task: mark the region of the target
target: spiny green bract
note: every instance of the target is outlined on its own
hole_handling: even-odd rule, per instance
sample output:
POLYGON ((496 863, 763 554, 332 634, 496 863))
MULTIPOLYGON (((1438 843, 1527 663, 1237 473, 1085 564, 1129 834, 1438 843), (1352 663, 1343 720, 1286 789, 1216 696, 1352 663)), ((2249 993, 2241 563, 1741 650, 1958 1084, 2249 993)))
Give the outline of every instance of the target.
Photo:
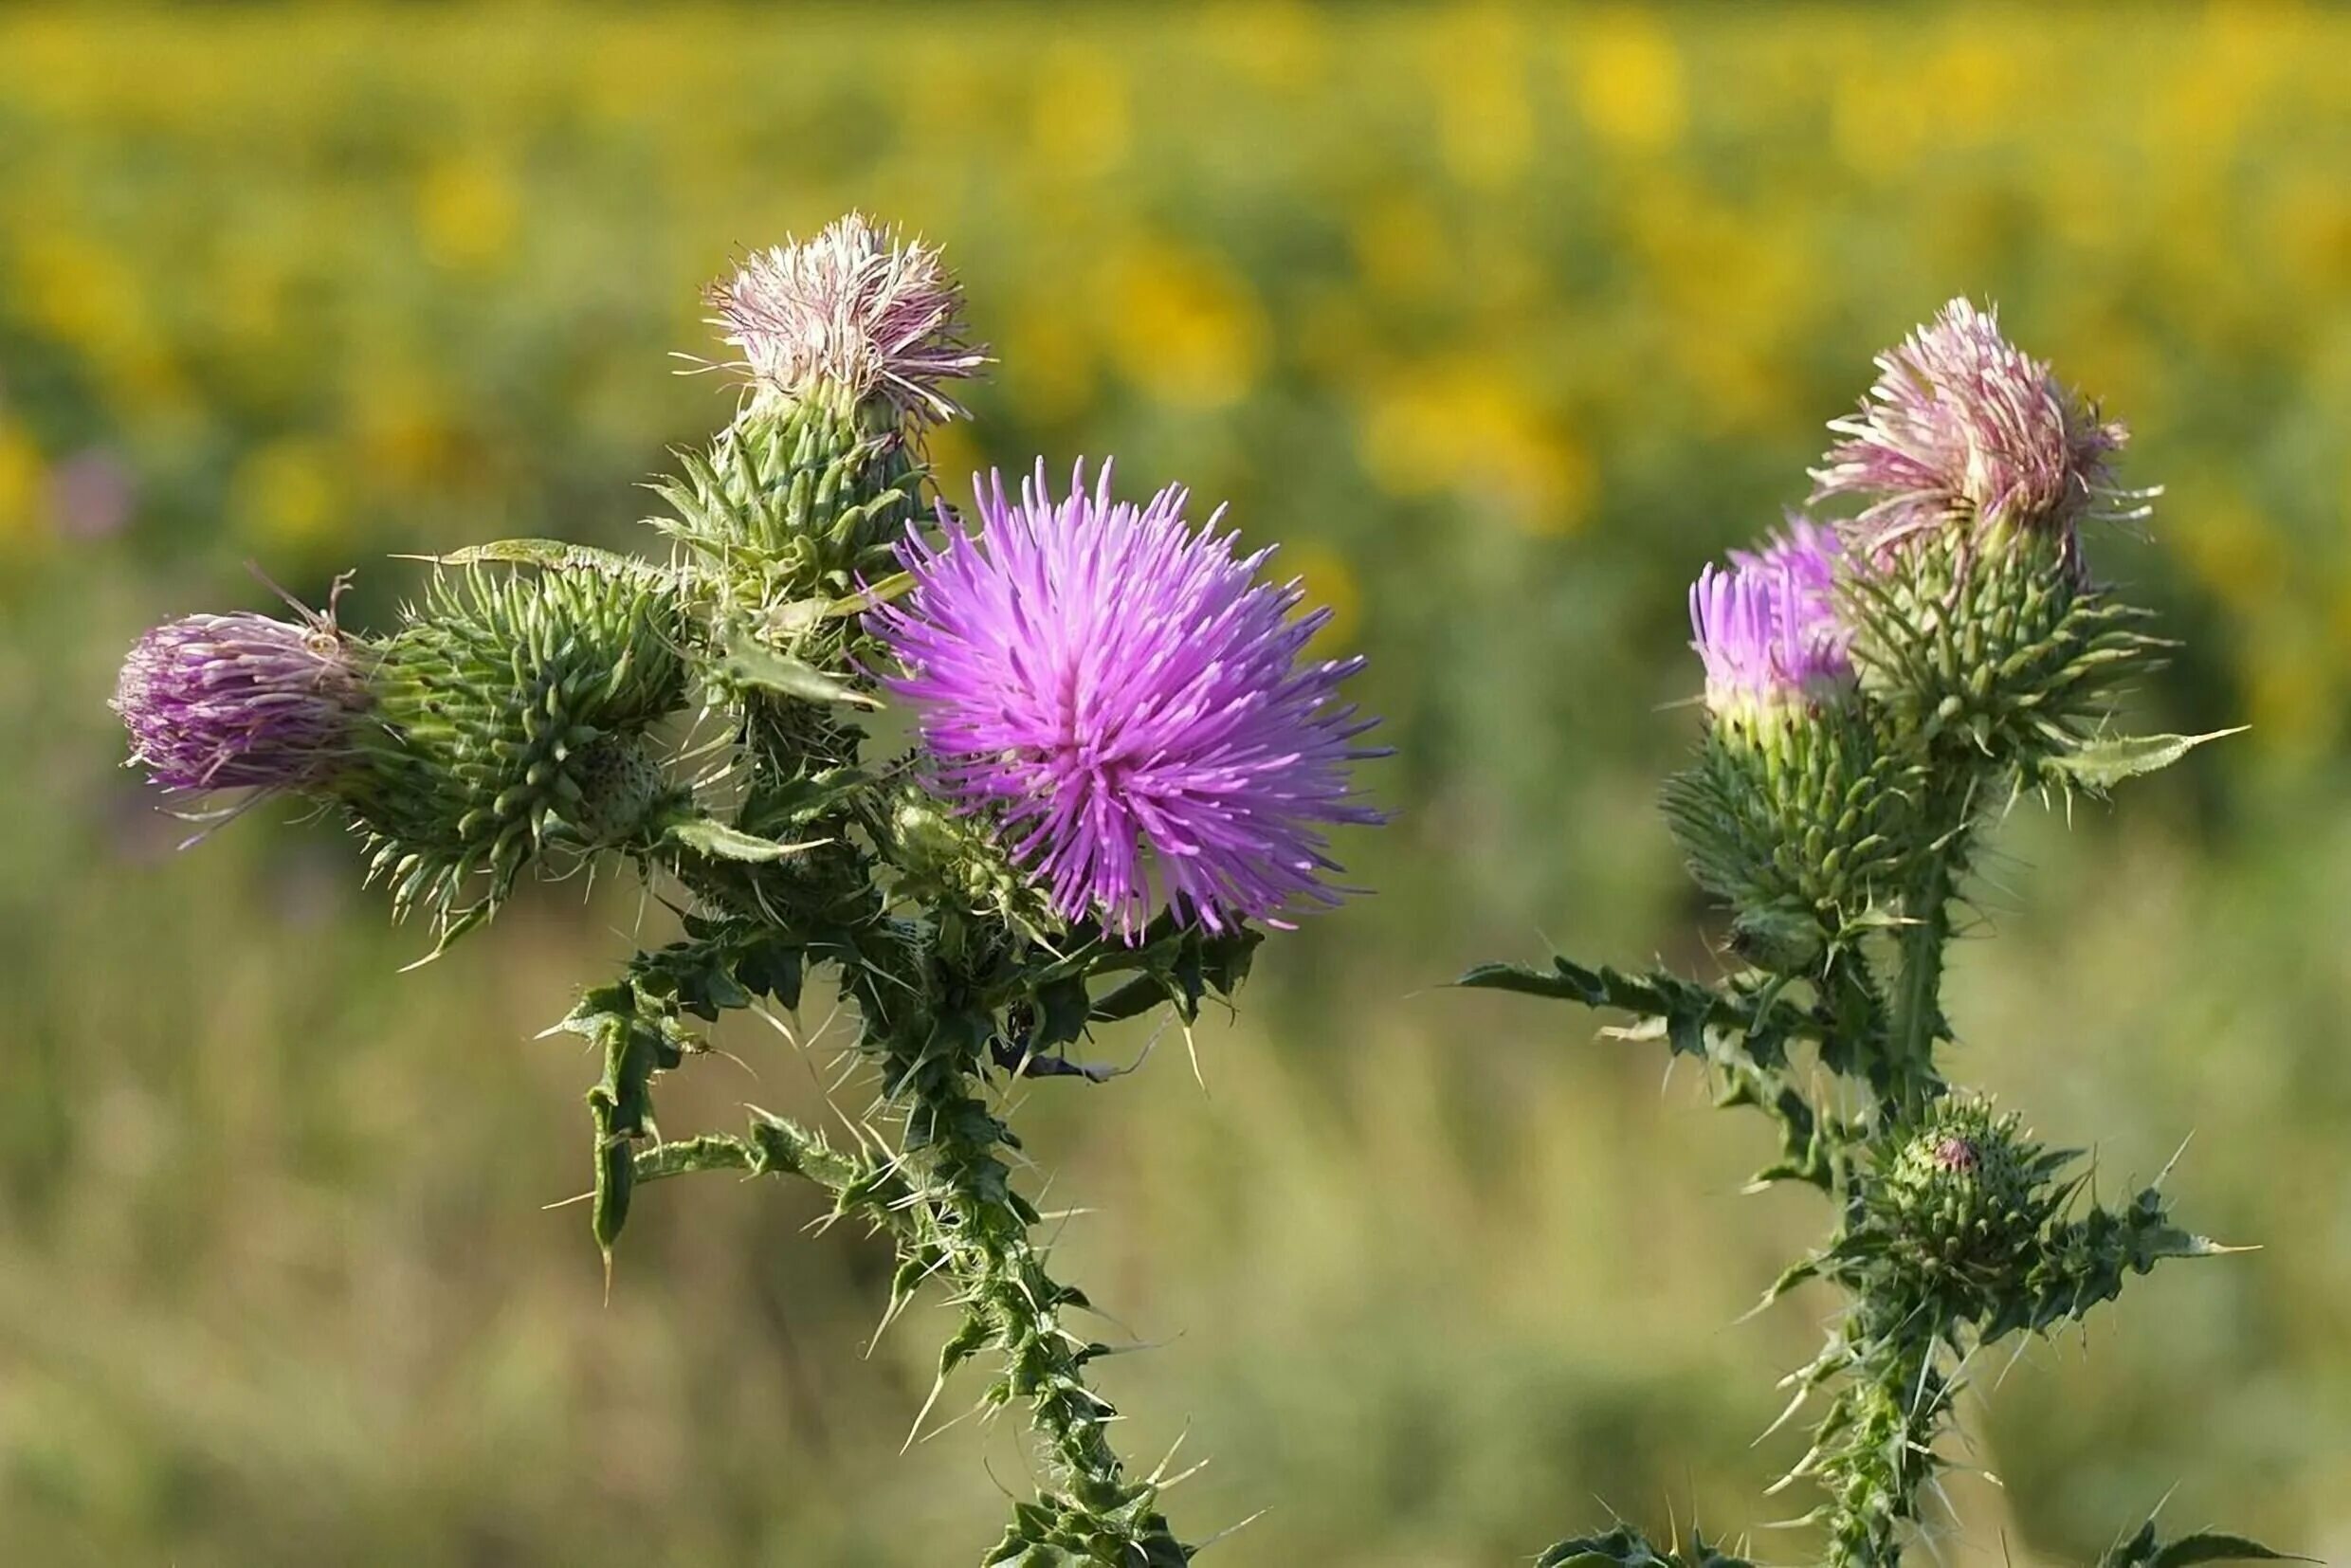
POLYGON ((1033 941, 1046 942, 1065 926, 1042 891, 1015 866, 985 820, 955 814, 920 788, 904 784, 883 800, 880 820, 896 897, 914 903, 940 903, 996 920, 1033 941))
POLYGON ((2147 613, 2081 581, 2057 535, 2029 528, 2004 531, 1977 539, 1957 529, 1908 543, 1878 571, 1855 574, 1848 591, 1848 611, 1858 630, 1851 654, 1868 694, 1896 738, 1914 743, 1938 762, 1962 768, 2011 770, 2025 783, 2055 781, 2048 765, 2078 749, 2105 724, 2121 685, 2156 668, 2163 643, 2138 629, 2147 613))
POLYGON ((843 596, 896 571, 895 547, 913 520, 924 472, 908 436, 895 428, 874 428, 868 412, 837 410, 821 400, 756 405, 715 439, 706 452, 681 452, 681 472, 652 485, 676 515, 653 524, 683 541, 699 557, 698 568, 713 576, 727 606, 746 611, 816 595, 843 596))
POLYGON ((472 569, 437 574, 404 627, 382 644, 368 676, 379 722, 363 743, 364 764, 339 785, 339 794, 374 849, 370 875, 391 883, 397 911, 431 908, 446 939, 491 913, 533 857, 554 846, 589 849, 618 845, 636 832, 667 792, 659 765, 645 747, 644 731, 684 702, 687 681, 673 602, 655 589, 591 572, 505 572, 472 569))
POLYGON ((1943 1100, 1919 1124, 1895 1131, 1881 1153, 1867 1201, 1890 1239, 1888 1250, 1902 1267, 1926 1278, 1945 1275, 1994 1280, 2014 1271, 2055 1205, 2055 1197, 2047 1193, 2048 1176, 2064 1155, 2050 1156, 2023 1135, 2016 1113, 1996 1114, 1987 1102, 1968 1096, 1943 1100))
POLYGON ((864 650, 856 605, 899 572, 896 548, 913 522, 925 473, 909 435, 896 427, 876 427, 873 410, 843 409, 813 399, 754 403, 702 452, 679 453, 681 473, 653 484, 675 515, 653 524, 682 541, 688 553, 686 574, 707 618, 702 629, 715 656, 705 675, 712 696, 732 705, 743 742, 758 759, 762 787, 854 761, 861 734, 833 712, 834 704, 861 701, 846 673, 858 667, 864 650))
POLYGON ((1834 702, 1721 719, 1711 726, 1694 764, 1667 781, 1662 806, 1696 880, 1737 911, 1732 931, 1739 951, 1767 967, 1789 973, 1807 969, 1888 899, 1915 837, 1916 768, 1886 754, 1866 715, 1850 703, 1834 702))

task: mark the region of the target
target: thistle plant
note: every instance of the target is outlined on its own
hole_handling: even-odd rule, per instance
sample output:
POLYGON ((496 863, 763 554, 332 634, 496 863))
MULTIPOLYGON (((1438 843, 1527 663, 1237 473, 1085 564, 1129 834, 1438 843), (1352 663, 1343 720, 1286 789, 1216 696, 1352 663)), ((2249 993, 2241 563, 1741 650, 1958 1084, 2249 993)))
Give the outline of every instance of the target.
MULTIPOLYGON (((2160 1262, 2224 1250, 2176 1223, 2160 1179, 2117 1207, 2096 1202, 2079 1152, 2048 1146, 1987 1096, 1948 1084, 1939 1056, 1954 1032, 1942 1006, 1943 959, 1987 832, 2024 793, 2067 805, 2177 761, 2208 737, 2122 735, 2117 697, 2161 663, 2142 612, 2092 577, 2083 548, 2088 527, 2146 517, 2155 492, 2121 488, 2109 465, 2127 435, 2003 337, 1993 315, 1960 300, 1878 361, 1880 376, 1813 475, 1813 507, 1759 548, 1703 570, 1689 596, 1694 643, 1704 671, 1704 725, 1695 758, 1664 788, 1663 811, 1695 880, 1727 911, 1726 973, 1714 981, 1576 964, 1480 966, 1462 981, 1631 1014, 1624 1037, 1653 1040, 1703 1066, 1718 1104, 1759 1110, 1775 1126, 1778 1151, 1755 1182, 1810 1184, 1832 1203, 1830 1237, 1770 1285, 1767 1303, 1812 1280, 1846 1297, 1817 1357, 1788 1378, 1787 1422, 1813 1412, 1812 1443, 1777 1486, 1818 1495, 1802 1517, 1832 1568, 1889 1568, 1930 1524, 1941 1474, 1959 1462, 1953 1430, 1959 1394, 1988 1346, 2077 1321, 2160 1262)), ((1660 1547, 1625 1525, 1555 1545, 1541 1563, 1729 1565, 1738 1561, 1700 1537, 1660 1547)), ((2276 1556, 2251 1541, 2204 1533, 2164 1542, 2148 1523, 2106 1554, 2105 1568, 2276 1556)))
POLYGON ((1339 696, 1357 662, 1316 659, 1307 645, 1325 619, 1211 518, 1194 524, 1180 486, 1136 504, 1116 499, 1108 462, 1055 498, 1042 468, 1011 498, 998 478, 979 482, 970 526, 931 489, 923 434, 963 411, 952 392, 987 361, 963 332, 961 290, 934 249, 850 214, 810 241, 754 254, 707 295, 742 391, 733 421, 657 483, 664 560, 543 539, 502 540, 447 556, 389 633, 360 635, 325 611, 192 616, 147 633, 129 655, 115 699, 138 765, 169 792, 306 798, 349 822, 400 914, 421 914, 442 946, 493 917, 529 875, 627 868, 679 912, 678 931, 589 990, 555 1029, 589 1041, 601 1069, 588 1092, 592 1232, 608 1268, 642 1186, 702 1171, 810 1181, 897 1249, 884 1322, 928 1289, 953 1303, 955 1323, 936 1360, 939 1391, 970 1361, 992 1366, 978 1404, 1026 1409, 1042 1481, 982 1562, 1165 1568, 1194 1555, 1161 1510, 1165 1477, 1123 1460, 1089 1370, 1110 1348, 1081 1331, 1088 1298, 1057 1275, 1003 1092, 1013 1080, 1108 1076, 1066 1055, 1099 1026, 1156 1013, 1186 1023, 1241 984, 1265 929, 1340 899, 1325 830, 1376 820, 1351 779, 1370 722, 1339 696), (743 1130, 665 1138, 653 1112, 659 1079, 711 1048, 704 1029, 729 1012, 795 1010, 811 983, 828 983, 852 1009, 873 1101, 841 1140, 756 1108, 743 1130), (898 703, 920 743, 876 757, 867 716, 898 703))

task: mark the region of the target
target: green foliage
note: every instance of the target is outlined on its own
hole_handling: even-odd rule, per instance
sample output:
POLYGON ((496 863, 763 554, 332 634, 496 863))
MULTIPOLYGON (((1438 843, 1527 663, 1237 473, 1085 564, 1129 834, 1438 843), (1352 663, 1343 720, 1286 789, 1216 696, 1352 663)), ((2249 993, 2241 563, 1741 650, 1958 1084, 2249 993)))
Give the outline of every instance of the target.
POLYGON ((2270 1560, 2313 1560, 2276 1551, 2243 1537, 2203 1530, 2164 1541, 2151 1518, 2134 1534, 2119 1541, 2100 1559, 2099 1568, 2191 1568, 2208 1562, 2270 1560))
POLYGON ((1539 1558, 1536 1568, 1753 1568, 1745 1559, 1726 1555, 1706 1541, 1702 1532, 1694 1531, 1686 1547, 1677 1543, 1660 1551, 1631 1526, 1621 1524, 1604 1535, 1571 1539, 1553 1546, 1539 1558))
MULTIPOLYGON (((1698 883, 1732 905, 1732 949, 1759 968, 1708 987, 1661 974, 1638 980, 1556 958, 1549 973, 1488 964, 1462 981, 1633 1012, 1634 1030, 1709 1064, 1720 1103, 1755 1105, 1778 1123, 1784 1158, 1759 1177, 1801 1176, 1836 1200, 1839 1221, 1827 1245, 1781 1274, 1766 1302, 1813 1279, 1834 1285, 1849 1302, 1814 1359, 1784 1381, 1795 1392, 1783 1422, 1817 1395, 1823 1402, 1810 1446, 1778 1485, 1809 1480, 1822 1495, 1810 1514, 1831 1568, 1892 1568, 1918 1524, 1964 1376, 1977 1352, 2016 1331, 2045 1333, 2118 1294, 2125 1276, 2218 1249, 2177 1226, 2152 1186, 2123 1209, 2070 1212, 2083 1182, 2064 1175, 2075 1155, 2040 1146, 1984 1099, 1948 1089, 1936 1056, 1953 1031, 1940 1000, 1953 906, 1973 866, 1988 806, 2031 786, 2093 792, 2179 760, 2203 738, 2109 735, 2119 684, 2155 668, 2161 644, 2140 629, 2147 613, 2087 584, 2071 527, 1977 525, 1962 516, 1845 567, 1840 599, 1861 684, 1855 702, 1716 713, 1697 763, 1668 785, 1664 807, 1698 883), (1788 1043, 1812 1041, 1821 1073, 1809 1079, 1789 1071, 1788 1043), (1838 1115, 1850 1082, 1862 1110, 1838 1115), (1777 1014, 1801 1006, 1802 1030, 1777 1014)), ((1648 1549, 1621 1529, 1606 1552, 1573 1541, 1544 1560, 1622 1561, 1648 1549)))

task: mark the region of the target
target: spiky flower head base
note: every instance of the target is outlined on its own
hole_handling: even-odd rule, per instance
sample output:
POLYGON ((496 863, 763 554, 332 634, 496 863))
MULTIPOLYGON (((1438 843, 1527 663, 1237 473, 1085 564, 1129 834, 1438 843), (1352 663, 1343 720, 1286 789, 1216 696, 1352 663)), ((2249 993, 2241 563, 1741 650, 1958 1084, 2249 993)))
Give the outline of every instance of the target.
POLYGON ((1338 901, 1322 826, 1380 819, 1355 798, 1349 765, 1376 754, 1354 743, 1373 724, 1336 695, 1361 660, 1307 661, 1303 650, 1329 612, 1297 614, 1303 590, 1257 580, 1269 550, 1239 557, 1218 512, 1198 528, 1185 520, 1186 491, 1170 485, 1140 507, 1113 500, 1107 462, 1089 489, 1081 464, 1065 497, 1053 499, 1042 467, 1010 499, 998 475, 976 486, 977 535, 902 548, 914 591, 868 618, 903 669, 889 689, 915 704, 938 786, 963 809, 995 816, 1016 859, 1034 869, 1065 920, 1094 919, 1132 941, 1161 903, 1212 930, 1338 901))
POLYGON ((339 795, 373 848, 372 875, 390 884, 397 909, 427 908, 447 937, 486 916, 507 896, 523 866, 553 846, 587 850, 615 843, 636 830, 665 790, 660 768, 641 746, 645 729, 682 705, 687 684, 675 605, 642 585, 601 573, 511 573, 477 568, 435 575, 426 600, 378 650, 372 675, 378 722, 339 795))
POLYGON ((153 782, 170 791, 298 790, 321 785, 350 763, 355 729, 372 702, 350 644, 328 615, 307 615, 299 625, 253 612, 190 615, 141 635, 123 663, 111 703, 131 735, 131 764, 146 768, 153 782))

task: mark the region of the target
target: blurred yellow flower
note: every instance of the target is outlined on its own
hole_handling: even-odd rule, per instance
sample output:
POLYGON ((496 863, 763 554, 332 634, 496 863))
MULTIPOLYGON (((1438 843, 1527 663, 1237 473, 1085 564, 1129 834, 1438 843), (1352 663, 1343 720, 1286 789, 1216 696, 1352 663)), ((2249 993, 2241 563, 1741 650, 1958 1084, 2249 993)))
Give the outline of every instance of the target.
POLYGON ((1030 145, 1036 159, 1048 169, 1068 176, 1092 179, 1114 172, 1127 155, 1129 137, 1126 79, 1120 59, 1098 46, 1064 41, 1046 50, 1036 65, 1030 120, 1030 145))
POLYGON ((1225 60, 1261 86, 1289 92, 1302 91, 1319 80, 1331 45, 1324 9, 1300 0, 1222 0, 1199 11, 1199 31, 1225 60))
POLYGON ((1671 146, 1685 130, 1686 108, 1681 54, 1672 35, 1658 17, 1644 10, 1615 9, 1584 18, 1569 34, 1567 47, 1572 88, 1587 123, 1601 139, 1633 149, 1654 151, 1671 146))
POLYGON ((1399 498, 1421 498, 1453 488, 1473 510, 1490 510, 1514 527, 1534 535, 1563 535, 1578 530, 1588 517, 1597 482, 1593 463, 1570 432, 1530 406, 1522 381, 1494 360, 1462 357, 1395 373, 1372 393, 1358 428, 1358 456, 1377 484, 1399 498))
MULTIPOLYGON (((932 427, 924 436, 924 449, 937 497, 960 514, 972 505, 974 481, 985 464, 984 456, 972 435, 968 422, 951 421, 932 427)), ((1007 480, 1015 481, 1026 472, 1016 465, 1007 480)))
POLYGON ((1082 411, 1095 394, 1094 347, 1064 299, 1042 297, 1031 299, 1011 313, 998 343, 999 374, 1008 392, 1026 417, 1047 423, 1065 420, 1082 411))
POLYGON ((519 201, 506 173, 483 157, 466 155, 446 159, 431 166, 421 178, 415 200, 420 239, 428 256, 439 264, 455 269, 483 267, 504 260, 515 243, 519 221, 519 201))
POLYGON ((1329 609, 1331 616, 1309 646, 1327 655, 1350 648, 1360 618, 1362 593, 1357 575, 1343 556, 1327 542, 1313 538, 1285 540, 1270 565, 1269 571, 1276 579, 1300 578, 1305 593, 1303 610, 1329 609))
POLYGON ((340 480, 331 448, 321 439, 288 435, 255 447, 239 465, 230 482, 229 500, 231 526, 257 545, 292 548, 319 544, 331 537, 340 492, 340 480))
POLYGON ((1431 203, 1420 193, 1401 189, 1383 191, 1354 215, 1350 230, 1355 254, 1367 284, 1376 291, 1404 301, 1436 295, 1455 282, 1455 245, 1431 203))
POLYGON ((1443 36, 1427 58, 1436 100, 1438 144, 1448 169, 1463 185, 1492 190, 1521 177, 1531 160, 1535 137, 1533 113, 1528 95, 1523 18, 1509 9, 1482 5, 1445 19, 1443 36))
POLYGON ((0 546, 20 547, 32 538, 38 526, 36 509, 42 493, 45 472, 41 455, 27 433, 12 424, 0 422, 0 546))
POLYGON ((1183 408, 1214 409, 1233 403, 1248 392, 1263 369, 1268 327, 1248 281, 1215 252, 1166 239, 1136 242, 1115 255, 1108 267, 1103 320, 1114 361, 1126 378, 1161 402, 1183 408))

